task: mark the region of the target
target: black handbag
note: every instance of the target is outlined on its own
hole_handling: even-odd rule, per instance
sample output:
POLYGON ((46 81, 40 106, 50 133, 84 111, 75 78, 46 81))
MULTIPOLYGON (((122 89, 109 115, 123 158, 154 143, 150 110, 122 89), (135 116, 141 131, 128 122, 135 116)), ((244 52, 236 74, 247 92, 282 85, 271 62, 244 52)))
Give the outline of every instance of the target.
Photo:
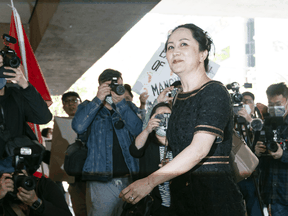
POLYGON ((70 144, 65 152, 64 167, 65 172, 70 176, 81 176, 82 174, 82 170, 86 160, 88 150, 86 144, 79 139, 76 139, 74 143, 70 144))
POLYGON ((70 144, 67 148, 65 152, 64 165, 64 169, 66 173, 70 176, 80 176, 82 175, 82 171, 87 157, 88 149, 86 145, 89 136, 91 131, 91 123, 88 128, 86 132, 80 135, 78 134, 76 139, 74 143, 70 144))
POLYGON ((125 202, 123 205, 123 210, 121 214, 121 216, 150 216, 152 207, 154 200, 152 196, 151 195, 147 195, 147 196, 143 198, 137 203, 133 205, 133 204, 125 202))

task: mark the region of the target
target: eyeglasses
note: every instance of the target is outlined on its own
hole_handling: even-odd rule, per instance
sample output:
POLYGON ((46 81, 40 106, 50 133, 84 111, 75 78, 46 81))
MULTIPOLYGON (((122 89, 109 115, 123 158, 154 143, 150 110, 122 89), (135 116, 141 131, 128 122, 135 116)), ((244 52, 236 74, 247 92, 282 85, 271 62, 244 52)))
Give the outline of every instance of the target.
POLYGON ((64 104, 77 103, 81 100, 78 98, 74 99, 66 99, 64 102, 64 104))

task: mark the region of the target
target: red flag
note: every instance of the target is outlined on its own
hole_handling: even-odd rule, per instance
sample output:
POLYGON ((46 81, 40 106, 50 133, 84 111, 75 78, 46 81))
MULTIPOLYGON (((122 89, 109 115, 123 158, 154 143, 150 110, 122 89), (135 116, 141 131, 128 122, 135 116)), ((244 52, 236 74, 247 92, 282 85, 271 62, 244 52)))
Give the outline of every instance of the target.
MULTIPOLYGON (((27 37, 24 29, 22 24, 21 24, 23 31, 24 40, 26 53, 26 57, 28 74, 28 79, 30 83, 34 86, 41 95, 48 105, 49 107, 52 103, 52 102, 50 94, 47 85, 40 67, 36 59, 29 41, 27 37)), ((18 42, 18 37, 16 29, 14 17, 12 12, 11 20, 10 29, 9 35, 17 39, 17 43, 15 44, 10 44, 10 48, 14 50, 17 54, 17 55, 21 60, 22 61, 20 49, 18 42)))
MULTIPOLYGON (((25 45, 26 57, 28 75, 28 79, 30 83, 34 86, 41 95, 42 97, 46 102, 49 107, 52 103, 51 97, 45 80, 39 65, 36 59, 29 41, 27 37, 24 29, 22 23, 17 26, 21 25, 23 32, 24 41, 25 45)), ((9 47, 15 51, 17 55, 21 60, 22 62, 22 58, 18 41, 19 41, 16 28, 14 17, 12 12, 9 35, 17 39, 17 43, 15 44, 10 44, 9 47)), ((39 125, 29 123, 29 125, 33 131, 37 136, 38 139, 40 143, 42 143, 42 139, 40 131, 39 125), (35 132, 35 128, 36 126, 36 130, 35 132)))

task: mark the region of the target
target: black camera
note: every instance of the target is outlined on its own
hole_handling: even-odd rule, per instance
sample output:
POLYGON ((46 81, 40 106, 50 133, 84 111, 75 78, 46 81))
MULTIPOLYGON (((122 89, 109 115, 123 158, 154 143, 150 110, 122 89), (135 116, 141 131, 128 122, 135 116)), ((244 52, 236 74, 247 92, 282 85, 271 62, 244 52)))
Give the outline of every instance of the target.
POLYGON ((233 105, 233 110, 235 118, 235 122, 239 123, 237 124, 242 124, 246 123, 246 121, 244 117, 238 115, 238 112, 243 108, 243 104, 242 99, 243 101, 243 95, 239 92, 240 86, 240 84, 236 82, 234 82, 225 86, 228 88, 226 89, 234 91, 230 94, 232 103, 233 105))
POLYGON ((267 150, 262 156, 270 156, 270 154, 268 154, 268 150, 272 152, 276 152, 278 150, 278 146, 277 143, 279 143, 281 147, 284 151, 287 147, 287 140, 281 137, 282 133, 282 129, 281 128, 284 124, 284 122, 283 117, 268 116, 264 118, 264 123, 262 127, 262 128, 255 136, 256 141, 261 141, 265 145, 267 150))
POLYGON ((165 113, 161 114, 157 114, 155 117, 155 118, 160 119, 159 127, 161 126, 168 127, 168 121, 170 117, 171 114, 169 113, 165 113))
POLYGON ((117 83, 118 78, 117 77, 113 77, 111 81, 111 84, 108 86, 112 89, 110 90, 114 92, 118 95, 123 95, 125 92, 125 87, 122 85, 117 83))
POLYGON ((12 179, 14 183, 14 190, 15 191, 7 193, 12 197, 17 198, 18 188, 21 187, 28 191, 33 190, 34 190, 36 186, 36 182, 34 177, 32 176, 26 176, 22 171, 25 167, 25 162, 26 158, 33 157, 32 153, 32 149, 29 147, 19 147, 14 149, 14 159, 13 157, 12 165, 15 169, 15 170, 12 176, 12 179))
POLYGON ((17 68, 20 64, 21 62, 19 58, 14 50, 10 48, 9 47, 7 44, 11 43, 15 44, 17 41, 15 38, 9 35, 5 34, 3 34, 2 39, 4 40, 4 44, 6 44, 2 50, 0 52, 3 58, 3 66, 9 66, 7 67, 17 68))
POLYGON ((171 86, 174 86, 174 89, 169 93, 168 94, 169 97, 173 97, 174 98, 179 90, 180 90, 181 86, 181 81, 178 80, 174 82, 171 86))

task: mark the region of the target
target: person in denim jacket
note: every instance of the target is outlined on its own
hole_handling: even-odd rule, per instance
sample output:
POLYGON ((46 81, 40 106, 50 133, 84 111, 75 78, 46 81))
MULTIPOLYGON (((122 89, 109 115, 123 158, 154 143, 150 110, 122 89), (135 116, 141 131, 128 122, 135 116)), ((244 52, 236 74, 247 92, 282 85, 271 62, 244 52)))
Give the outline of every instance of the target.
POLYGON ((139 169, 139 164, 138 159, 133 158, 129 152, 129 147, 136 136, 142 132, 142 121, 137 115, 138 108, 131 102, 124 99, 124 94, 120 95, 113 91, 110 86, 112 78, 117 78, 117 83, 121 86, 123 82, 120 72, 110 69, 106 69, 100 75, 98 79, 99 85, 96 97, 91 101, 85 101, 79 105, 72 122, 72 128, 79 134, 83 134, 91 124, 91 131, 87 142, 88 152, 87 158, 83 168, 83 173, 87 181, 87 198, 90 198, 92 207, 88 210, 88 214, 100 216, 108 215, 110 216, 114 208, 122 201, 117 198, 120 191, 129 185, 132 181, 131 175, 138 173, 139 169))

